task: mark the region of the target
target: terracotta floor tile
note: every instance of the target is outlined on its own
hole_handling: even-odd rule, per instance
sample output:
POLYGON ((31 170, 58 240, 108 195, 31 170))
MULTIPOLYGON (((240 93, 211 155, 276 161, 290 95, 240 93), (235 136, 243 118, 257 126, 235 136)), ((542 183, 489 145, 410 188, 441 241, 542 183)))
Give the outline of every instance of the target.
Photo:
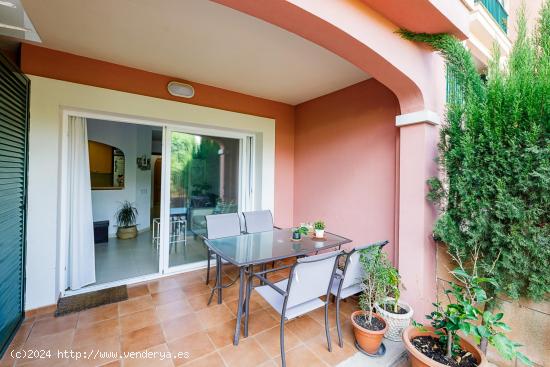
POLYGON ((174 277, 174 280, 179 283, 180 287, 185 285, 197 283, 201 283, 206 284, 205 281, 206 271, 204 270, 199 270, 197 271, 189 272, 178 275, 174 277))
POLYGON ((231 320, 223 323, 212 327, 207 330, 209 336, 216 347, 217 348, 221 348, 228 345, 232 344, 235 330, 235 326, 236 318, 231 320))
POLYGON ((62 352, 71 350, 71 346, 74 335, 74 328, 60 333, 46 335, 41 337, 37 337, 31 340, 30 339, 24 344, 23 349, 27 350, 40 350, 47 351, 50 355, 46 358, 42 359, 30 358, 22 358, 17 360, 17 366, 50 366, 65 365, 69 362, 66 359, 58 358, 58 352, 62 352))
POLYGON ((332 352, 328 351, 326 336, 324 333, 308 341, 306 345, 315 355, 326 363, 335 366, 356 353, 355 347, 345 341, 343 349, 339 347, 338 344, 336 329, 331 329, 331 338, 332 352))
POLYGON ((359 309, 357 302, 354 298, 350 297, 346 298, 348 299, 342 300, 340 302, 340 312, 346 315, 351 315, 351 313, 359 309))
POLYGON ((201 331, 197 333, 191 334, 181 338, 168 342, 169 350, 173 353, 183 352, 184 353, 188 353, 188 358, 177 358, 173 359, 174 364, 177 366, 196 360, 205 355, 214 351, 214 346, 206 333, 201 331))
POLYGON ((209 297, 209 293, 193 296, 189 296, 187 299, 194 311, 198 311, 203 309, 209 307, 211 307, 217 304, 217 300, 213 299, 211 304, 208 306, 207 304, 209 297))
POLYGON ((192 367, 224 367, 225 365, 220 355, 216 352, 208 355, 192 361, 186 365, 192 367))
POLYGON ((120 332, 119 319, 111 319, 84 326, 76 329, 74 339, 73 346, 76 347, 92 345, 102 340, 102 339, 114 336, 119 336, 120 332))
POLYGON ((180 285, 175 279, 171 278, 163 278, 158 280, 152 281, 147 284, 149 289, 149 292, 152 294, 171 289, 180 288, 180 285))
MULTIPOLYGON (((210 294, 211 290, 210 286, 205 285, 207 284, 201 283, 191 283, 193 284, 188 284, 184 285, 181 287, 186 295, 188 296, 186 297, 193 297, 198 295, 209 294, 210 294)), ((213 282, 212 285, 213 287, 213 282)))
MULTIPOLYGON (((276 367, 278 366, 274 359, 270 360, 269 360, 259 365, 258 367, 276 367)), ((302 366, 305 367, 307 366, 302 366)))
POLYGON ((185 293, 179 288, 174 288, 176 289, 171 289, 152 294, 152 300, 155 305, 161 305, 186 299, 185 293))
POLYGON ((161 324, 164 331, 165 336, 168 341, 180 338, 184 336, 198 332, 204 330, 205 328, 195 314, 189 314, 183 316, 165 321, 161 324))
MULTIPOLYGON (((286 352, 286 366, 289 367, 324 367, 327 365, 305 346, 301 344, 301 346, 286 352)), ((273 359, 280 367, 282 363, 281 358, 277 358, 273 359)))
POLYGON ((206 329, 219 325, 234 318, 233 314, 226 305, 222 303, 201 310, 195 313, 206 329))
POLYGON ((137 330, 151 325, 158 324, 160 321, 156 314, 155 308, 149 309, 133 313, 120 317, 119 322, 120 322, 121 334, 124 334, 134 330, 137 330))
MULTIPOLYGON (((308 313, 308 315, 324 327, 325 319, 324 320, 325 314, 325 307, 321 307, 317 309, 308 313)), ((331 304, 329 306, 329 327, 333 327, 336 326, 336 312, 335 308, 336 307, 331 304)), ((341 322, 345 317, 346 319, 347 315, 341 312, 340 314, 341 322)))
POLYGON ((190 304, 187 300, 181 300, 179 301, 173 302, 166 304, 157 306, 156 309, 157 315, 161 321, 164 321, 176 318, 185 315, 189 314, 193 312, 193 310, 190 304))
POLYGON ((68 364, 69 366, 88 367, 103 366, 103 365, 118 359, 120 351, 120 336, 114 336, 100 340, 90 346, 76 347, 72 347, 71 351, 78 353, 82 353, 83 358, 79 359, 70 359, 68 364), (92 353, 92 348, 94 353, 91 357, 87 357, 89 353, 92 353))
MULTIPOLYGON (((238 299, 234 299, 229 301, 224 299, 224 302, 226 305, 234 315, 235 316, 236 316, 237 310, 237 305, 238 299)), ((251 314, 252 313, 264 309, 263 305, 262 305, 256 300, 251 299, 249 305, 251 314)))
POLYGON ((121 340, 122 352, 139 351, 164 343, 165 339, 160 325, 156 324, 140 329, 132 331, 121 336, 121 340))
POLYGON ((134 298, 144 296, 149 294, 149 289, 147 284, 139 284, 132 286, 128 286, 128 297, 130 298, 134 298))
MULTIPOLYGON (((270 313, 262 309, 249 315, 249 320, 248 335, 253 336, 261 332, 280 324, 280 321, 275 319, 270 313)), ((242 324, 244 329, 244 315, 243 317, 242 324)))
POLYGON ((61 332, 75 328, 78 320, 78 313, 70 314, 70 315, 52 318, 36 321, 33 325, 31 333, 29 337, 31 339, 42 336, 47 335, 53 334, 61 332))
POLYGON ((220 354, 228 367, 254 367, 268 360, 269 358, 267 354, 260 346, 254 338, 241 339, 241 340, 238 346, 229 345, 219 350, 220 354))
POLYGON ((115 361, 114 361, 101 366, 102 367, 120 367, 122 366, 122 362, 119 360, 115 361))
POLYGON ((173 367, 174 365, 171 359, 167 358, 169 351, 168 347, 165 343, 158 345, 154 346, 147 349, 148 354, 146 358, 138 355, 136 358, 126 358, 123 363, 124 363, 124 367, 146 367, 150 366, 161 367, 173 367), (149 354, 151 357, 150 359, 149 354))
POLYGON ((285 328, 289 329, 294 333, 304 342, 320 334, 324 334, 324 327, 307 315, 305 315, 298 318, 292 320, 286 323, 285 328))
MULTIPOLYGON (((254 337, 256 340, 266 352, 270 358, 274 358, 280 355, 280 327, 276 326, 258 334, 254 337)), ((302 343, 298 337, 290 330, 286 329, 285 332, 285 336, 284 340, 285 344, 285 350, 290 350, 296 347, 302 343)))
POLYGON ((80 312, 78 321, 77 328, 97 322, 117 318, 118 316, 118 305, 115 303, 94 308, 80 312))
POLYGON ((118 310, 119 316, 121 316, 135 312, 141 311, 150 308, 154 307, 153 301, 150 295, 143 296, 134 298, 118 303, 118 310))

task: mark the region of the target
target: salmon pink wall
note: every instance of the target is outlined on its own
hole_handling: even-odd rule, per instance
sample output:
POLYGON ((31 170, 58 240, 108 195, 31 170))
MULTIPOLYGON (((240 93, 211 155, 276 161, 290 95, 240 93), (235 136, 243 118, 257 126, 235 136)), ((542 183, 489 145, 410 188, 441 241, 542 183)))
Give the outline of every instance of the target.
POLYGON ((395 240, 396 147, 398 130, 395 126, 395 116, 400 113, 398 99, 389 89, 373 78, 355 85, 301 104, 296 107, 295 127, 294 218, 295 224, 305 221, 325 220, 328 230, 353 239, 355 245, 388 239, 392 244, 388 251, 393 259, 395 240))
POLYGON ((24 73, 39 76, 148 96, 243 113, 276 119, 275 131, 276 135, 275 142, 275 222, 281 226, 291 226, 293 216, 294 132, 294 106, 206 85, 97 60, 27 44, 21 44, 20 67, 24 73), (168 82, 176 80, 192 84, 195 89, 195 97, 188 99, 184 99, 173 96, 167 92, 166 87, 168 82))

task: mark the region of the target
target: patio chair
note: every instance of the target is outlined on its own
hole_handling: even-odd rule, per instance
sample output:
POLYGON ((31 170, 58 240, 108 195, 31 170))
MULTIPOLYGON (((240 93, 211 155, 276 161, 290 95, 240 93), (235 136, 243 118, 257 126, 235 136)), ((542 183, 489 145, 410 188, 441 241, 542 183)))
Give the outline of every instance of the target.
POLYGON ((254 233, 272 231, 274 227, 272 214, 270 210, 262 210, 260 211, 242 212, 245 220, 245 229, 247 233, 254 233))
POLYGON ((280 324, 280 343, 282 366, 286 366, 284 344, 284 326, 285 322, 324 306, 325 310, 325 327, 328 349, 332 351, 328 315, 329 296, 337 267, 338 259, 343 251, 335 251, 298 259, 295 264, 250 274, 247 284, 247 291, 245 305, 244 337, 248 336, 249 305, 252 288, 270 304, 273 309, 281 315, 280 324), (290 268, 289 278, 273 284, 264 276, 268 273, 286 268, 290 268), (263 285, 253 285, 254 277, 258 278, 263 285), (321 295, 326 297, 324 301, 320 299, 321 295))
MULTIPOLYGON (((272 231, 275 228, 279 228, 274 226, 273 216, 270 210, 262 210, 258 211, 242 212, 244 218, 245 228, 245 233, 255 233, 272 231)), ((266 268, 264 263, 261 270, 265 270, 266 268)), ((275 261, 273 261, 272 266, 274 269, 275 265, 275 261)))
POLYGON ((340 319, 339 315, 340 307, 340 300, 359 293, 362 291, 361 285, 363 276, 362 267, 360 261, 360 250, 365 249, 369 247, 376 246, 381 250, 389 241, 386 240, 372 244, 357 246, 345 254, 345 261, 343 269, 337 269, 335 273, 334 280, 331 287, 330 293, 335 297, 336 307, 336 320, 339 342, 339 346, 343 347, 340 319))
MULTIPOLYGON (((238 213, 228 213, 226 214, 214 214, 205 216, 206 224, 206 239, 214 239, 226 237, 237 236, 241 234, 240 219, 238 213)), ((210 263, 212 255, 212 251, 207 247, 207 271, 206 284, 209 284, 210 276, 210 263)))

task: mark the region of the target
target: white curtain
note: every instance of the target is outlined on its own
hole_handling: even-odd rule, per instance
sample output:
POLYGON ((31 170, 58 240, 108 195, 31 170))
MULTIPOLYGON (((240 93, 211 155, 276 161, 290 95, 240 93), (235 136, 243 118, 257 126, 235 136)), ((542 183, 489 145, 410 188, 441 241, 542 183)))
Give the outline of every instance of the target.
POLYGON ((92 207, 87 130, 87 122, 85 118, 69 116, 68 137, 68 209, 69 248, 67 272, 68 276, 68 287, 74 290, 95 282, 95 260, 92 207))

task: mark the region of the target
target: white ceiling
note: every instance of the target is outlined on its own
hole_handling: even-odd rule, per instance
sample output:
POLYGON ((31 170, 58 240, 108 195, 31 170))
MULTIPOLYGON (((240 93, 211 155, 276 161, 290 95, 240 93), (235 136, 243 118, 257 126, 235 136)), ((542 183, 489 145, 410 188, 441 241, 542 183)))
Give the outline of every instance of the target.
POLYGON ((206 0, 47 0, 21 0, 45 47, 137 68, 292 104, 297 104, 370 78, 367 74, 334 54, 300 37, 258 19, 206 0))

